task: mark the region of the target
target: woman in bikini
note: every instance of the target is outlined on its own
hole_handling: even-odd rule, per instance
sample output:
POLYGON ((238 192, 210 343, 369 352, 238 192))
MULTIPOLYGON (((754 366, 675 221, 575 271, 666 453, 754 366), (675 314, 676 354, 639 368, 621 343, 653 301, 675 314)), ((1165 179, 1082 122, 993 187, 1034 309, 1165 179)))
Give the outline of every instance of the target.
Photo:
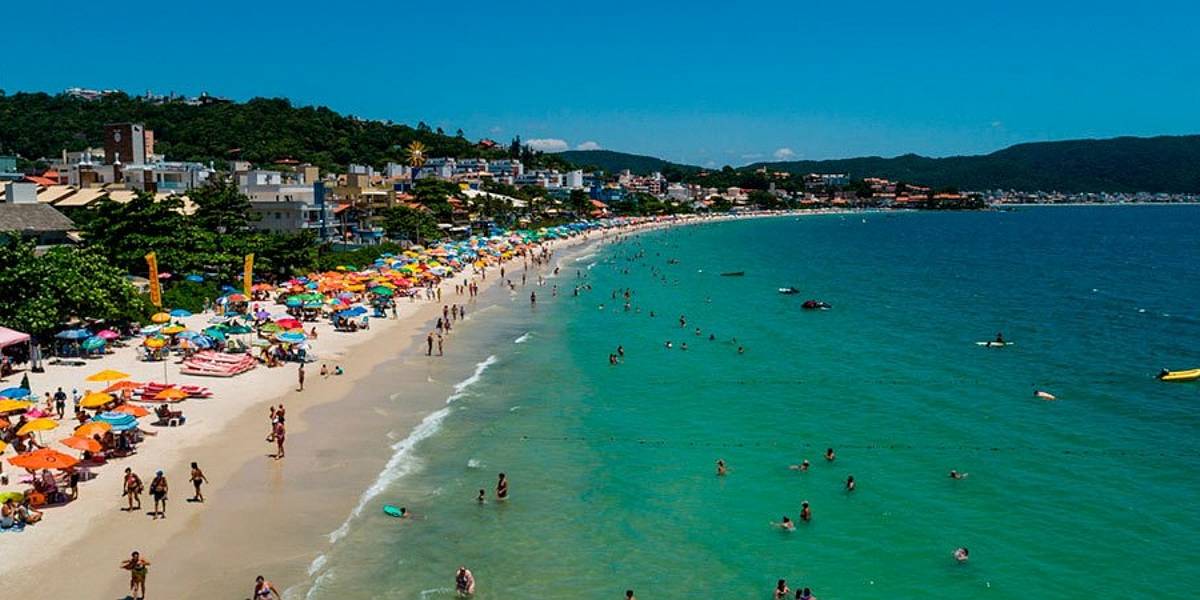
POLYGON ((507 498, 509 485, 505 473, 499 473, 495 492, 498 500, 506 500, 507 498))
POLYGON ((136 474, 134 474, 128 466, 125 470, 123 490, 128 502, 128 506, 126 510, 130 512, 141 509, 140 495, 143 487, 142 482, 136 474))
POLYGON ((201 489, 202 484, 208 483, 208 480, 196 462, 191 462, 191 473, 190 477, 195 490, 195 494, 191 500, 195 502, 204 502, 204 498, 201 489))
POLYGON ((282 597, 274 586, 262 576, 260 574, 256 579, 253 595, 252 596, 253 600, 271 600, 273 596, 275 600, 281 600, 282 597))

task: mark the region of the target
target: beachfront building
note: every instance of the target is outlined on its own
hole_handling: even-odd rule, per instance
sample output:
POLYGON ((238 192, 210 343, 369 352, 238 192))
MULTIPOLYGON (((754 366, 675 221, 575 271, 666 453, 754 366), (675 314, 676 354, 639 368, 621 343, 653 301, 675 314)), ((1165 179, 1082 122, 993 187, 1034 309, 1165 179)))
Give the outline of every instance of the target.
POLYGON ((21 179, 23 175, 16 167, 17 161, 15 156, 0 156, 0 181, 12 181, 21 179))
POLYGON ((9 182, 4 185, 4 194, 0 201, 0 239, 13 233, 27 239, 33 239, 40 246, 64 244, 71 242, 67 234, 75 228, 72 221, 52 206, 38 202, 37 184, 24 182, 9 182))
POLYGON ((311 231, 320 239, 327 239, 331 233, 333 221, 333 204, 326 201, 325 184, 320 181, 308 182, 294 175, 285 178, 284 173, 279 171, 253 170, 237 175, 238 190, 250 199, 251 211, 256 219, 251 225, 260 230, 284 233, 311 231))
POLYGON ((849 175, 845 173, 811 173, 804 176, 804 186, 807 191, 816 192, 825 192, 834 190, 849 185, 850 182, 849 175))

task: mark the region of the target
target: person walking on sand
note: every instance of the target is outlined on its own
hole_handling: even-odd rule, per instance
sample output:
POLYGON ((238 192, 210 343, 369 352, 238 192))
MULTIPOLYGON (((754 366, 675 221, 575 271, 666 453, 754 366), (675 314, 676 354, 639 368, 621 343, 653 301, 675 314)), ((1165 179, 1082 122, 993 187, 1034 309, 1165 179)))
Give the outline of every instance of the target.
POLYGON ((509 487, 509 483, 506 477, 505 473, 499 473, 495 492, 498 500, 506 500, 508 495, 509 487))
POLYGON ((304 363, 300 363, 298 369, 297 375, 298 379, 298 391, 302 392, 304 390, 305 372, 304 367, 304 363))
POLYGON ((145 597, 146 579, 150 562, 141 557, 139 551, 133 551, 129 559, 121 563, 121 568, 130 572, 130 597, 136 600, 143 600, 145 597))
POLYGON ((278 420, 274 425, 272 433, 272 437, 277 446, 277 452, 274 458, 281 459, 285 457, 284 447, 286 432, 285 424, 282 420, 278 420))
POLYGON ((205 501, 201 489, 202 484, 209 482, 202 471, 198 466, 197 462, 191 462, 191 469, 190 478, 195 490, 195 493, 192 499, 193 502, 199 502, 203 503, 205 501))
POLYGON ((440 333, 437 337, 437 346, 438 356, 443 356, 443 341, 444 341, 443 337, 440 333))
POLYGON ((165 518, 165 510, 167 502, 168 483, 163 473, 160 469, 156 474, 150 485, 150 492, 154 500, 154 519, 156 520, 160 517, 165 518))
POLYGON ((128 505, 126 511, 130 512, 141 509, 140 495, 142 491, 143 485, 141 480, 136 474, 132 472, 131 468, 127 467, 124 472, 124 483, 123 487, 124 495, 127 499, 128 505))
POLYGON ((426 356, 432 356, 432 352, 434 343, 434 334, 431 330, 427 335, 426 339, 427 345, 427 349, 426 356))
POLYGON ((456 573, 455 580, 455 585, 456 591, 459 597, 466 597, 475 594, 475 581, 472 573, 464 566, 460 566, 456 573))
POLYGON ((282 596, 274 586, 261 575, 257 575, 255 585, 252 597, 252 600, 270 600, 273 598, 276 600, 282 600, 282 596))

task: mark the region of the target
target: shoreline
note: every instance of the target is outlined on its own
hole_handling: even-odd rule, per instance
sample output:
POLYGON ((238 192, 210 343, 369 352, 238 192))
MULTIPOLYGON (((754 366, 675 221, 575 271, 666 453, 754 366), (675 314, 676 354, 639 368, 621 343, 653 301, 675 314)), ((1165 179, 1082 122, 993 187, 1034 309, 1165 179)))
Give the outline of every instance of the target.
MULTIPOLYGON (((122 593, 126 582, 112 564, 137 548, 154 563, 149 590, 170 590, 170 597, 211 597, 215 588, 243 589, 259 570, 290 590, 311 584, 316 559, 345 533, 372 498, 369 488, 396 458, 396 445, 378 443, 398 434, 405 443, 446 402, 441 375, 478 367, 455 359, 430 361, 419 350, 420 338, 440 312, 439 301, 419 301, 400 304, 400 319, 375 319, 371 330, 351 336, 335 334, 322 322, 317 362, 346 365, 348 374, 323 380, 316 375, 315 362, 304 393, 294 391, 295 369, 258 369, 240 379, 197 382, 213 388, 215 398, 184 403, 189 419, 184 428, 165 430, 167 442, 151 438, 139 454, 102 468, 102 476, 81 486, 81 499, 63 508, 50 509, 47 520, 17 536, 5 536, 10 551, 25 558, 0 566, 16 594, 77 596, 95 591, 98 580, 113 593, 122 593), (152 521, 141 514, 120 512, 120 470, 129 465, 144 477, 162 467, 172 484, 170 519, 152 521), (266 431, 266 407, 281 401, 289 408, 289 455, 281 461, 263 459, 271 447, 261 440, 266 431), (418 391, 405 403, 364 425, 363 419, 336 413, 379 412, 380 398, 359 391, 368 386, 375 393, 403 384, 418 391), (182 502, 191 492, 184 475, 189 461, 197 460, 211 480, 206 505, 182 502), (19 571, 51 563, 78 565, 76 579, 46 581, 23 577, 19 571), (347 491, 328 484, 333 470, 368 475, 365 485, 350 475, 347 491), (349 459, 322 445, 338 446, 338 438, 349 440, 340 446, 359 455, 349 459), (246 575, 228 580, 233 568, 246 569, 246 575), (222 404, 232 401, 246 402, 233 410, 222 404), (321 524, 294 526, 294 519, 321 524), (328 349, 322 340, 343 341, 328 349), (384 353, 373 343, 388 340, 384 353), (248 398, 237 398, 251 388, 248 398)), ((860 211, 809 211, 669 220, 626 226, 550 242, 555 257, 545 270, 608 239, 670 227, 743 219, 855 213, 860 211)), ((469 303, 472 318, 509 297, 495 279, 481 282, 481 301, 469 303)), ((453 293, 453 278, 446 303, 466 301, 453 293)), ((470 336, 457 331, 450 341, 470 336)), ((409 441, 409 451, 424 437, 409 441)))

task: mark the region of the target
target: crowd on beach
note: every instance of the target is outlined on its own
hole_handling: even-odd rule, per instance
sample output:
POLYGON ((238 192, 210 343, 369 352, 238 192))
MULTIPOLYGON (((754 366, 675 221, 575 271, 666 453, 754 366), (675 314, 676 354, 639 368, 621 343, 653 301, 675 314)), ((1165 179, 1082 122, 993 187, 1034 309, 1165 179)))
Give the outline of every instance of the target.
MULTIPOLYGON (((47 509, 68 505, 79 498, 81 484, 103 476, 110 464, 139 453, 144 442, 188 423, 180 403, 205 399, 212 394, 202 386, 166 382, 170 363, 180 364, 182 375, 194 364, 198 375, 237 376, 259 366, 269 368, 295 362, 298 391, 305 389, 305 366, 319 360, 312 350, 318 338, 317 323, 328 323, 337 331, 351 332, 369 329, 368 313, 375 318, 396 317, 399 297, 441 304, 445 288, 464 300, 445 304, 427 339, 426 355, 443 355, 445 339, 468 312, 467 302, 476 298, 491 272, 499 272, 496 283, 515 289, 507 264, 521 264, 521 284, 527 282, 527 270, 549 266, 554 254, 546 243, 556 239, 588 236, 589 229, 620 230, 634 223, 615 222, 481 238, 406 252, 404 256, 384 255, 367 269, 346 268, 273 283, 260 282, 241 292, 230 288, 197 316, 181 309, 163 310, 145 323, 97 323, 75 328, 74 340, 104 339, 99 351, 86 354, 86 365, 115 354, 136 353, 139 362, 163 363, 164 382, 137 382, 129 374, 105 368, 89 377, 98 390, 58 389, 37 402, 27 373, 20 386, 5 390, 0 400, 0 452, 9 445, 16 454, 3 460, 24 473, 11 480, 0 463, 0 531, 20 531, 47 518, 47 509), (61 427, 72 435, 50 434, 61 427), (60 451, 55 443, 80 454, 60 451), (226 357, 246 357, 235 364, 226 357)), ((143 495, 150 495, 150 520, 166 519, 170 494, 169 473, 159 468, 146 478, 127 465, 122 471, 122 512, 141 512, 143 495)), ((286 411, 282 404, 271 407, 267 441, 275 446, 274 460, 284 459, 287 434, 286 411)), ((121 566, 129 572, 131 597, 144 598, 149 562, 135 551, 121 566)), ((181 475, 194 489, 188 503, 202 504, 208 477, 194 460, 181 475)), ((260 577, 254 598, 267 598, 278 592, 260 577)), ((342 365, 321 364, 321 378, 344 374, 342 365)), ((507 498, 507 481, 502 473, 495 492, 498 501, 507 498)), ((474 591, 474 577, 464 568, 468 591, 474 591)), ((35 374, 39 388, 46 381, 35 374)), ((547 283, 539 274, 537 285, 547 283)))

